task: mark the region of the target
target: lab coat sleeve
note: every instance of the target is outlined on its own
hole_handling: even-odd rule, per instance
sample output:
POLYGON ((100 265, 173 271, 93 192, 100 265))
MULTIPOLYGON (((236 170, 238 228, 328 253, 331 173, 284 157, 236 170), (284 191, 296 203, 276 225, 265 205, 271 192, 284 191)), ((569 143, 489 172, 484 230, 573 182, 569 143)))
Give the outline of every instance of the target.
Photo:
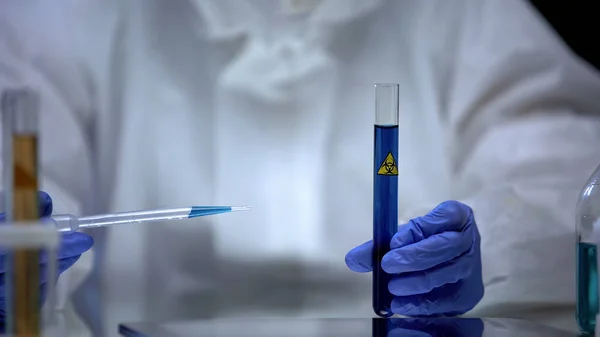
POLYGON ((452 71, 452 88, 448 94, 446 123, 450 124, 446 151, 451 154, 450 170, 454 179, 453 194, 473 208, 481 235, 482 258, 485 296, 473 312, 479 315, 494 315, 521 317, 527 312, 565 308, 574 313, 575 292, 575 205, 580 190, 600 159, 600 118, 600 78, 595 70, 572 53, 538 14, 522 0, 496 1, 470 1, 465 10, 462 39, 452 71))
MULTIPOLYGON (((79 214, 84 206, 82 200, 89 200, 91 175, 90 156, 90 141, 86 130, 91 127, 92 115, 92 103, 89 80, 77 63, 69 36, 68 21, 60 6, 51 6, 51 2, 37 1, 18 1, 2 0, 0 7, 0 93, 6 89, 26 86, 35 90, 40 94, 41 102, 39 125, 40 172, 41 176, 40 188, 48 192, 54 203, 54 213, 66 213, 79 214)), ((70 293, 79 285, 89 272, 92 266, 91 253, 85 253, 80 260, 60 277, 57 287, 58 297, 58 310, 62 310, 70 293)))

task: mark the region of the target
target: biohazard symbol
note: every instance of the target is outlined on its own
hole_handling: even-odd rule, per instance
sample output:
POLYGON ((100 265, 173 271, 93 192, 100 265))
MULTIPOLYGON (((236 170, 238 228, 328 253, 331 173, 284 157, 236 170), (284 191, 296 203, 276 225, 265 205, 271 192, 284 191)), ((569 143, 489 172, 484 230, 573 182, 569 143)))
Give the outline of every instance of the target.
POLYGON ((394 176, 398 175, 398 170, 396 162, 391 152, 389 152, 384 161, 381 165, 377 173, 379 175, 385 175, 394 176))

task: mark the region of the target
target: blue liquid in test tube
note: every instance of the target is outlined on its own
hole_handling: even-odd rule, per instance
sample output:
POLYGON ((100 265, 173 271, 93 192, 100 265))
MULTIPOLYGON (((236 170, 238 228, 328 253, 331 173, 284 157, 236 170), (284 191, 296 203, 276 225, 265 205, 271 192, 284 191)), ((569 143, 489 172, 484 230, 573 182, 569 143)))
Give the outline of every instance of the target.
POLYGON ((389 317, 393 315, 391 308, 392 296, 388 289, 388 284, 391 278, 381 267, 381 261, 384 255, 389 252, 391 239, 398 229, 398 168, 397 164, 398 152, 398 122, 399 118, 398 107, 398 98, 399 84, 375 84, 375 91, 376 99, 374 141, 374 157, 373 234, 374 249, 373 254, 373 309, 376 314, 383 317, 389 317))

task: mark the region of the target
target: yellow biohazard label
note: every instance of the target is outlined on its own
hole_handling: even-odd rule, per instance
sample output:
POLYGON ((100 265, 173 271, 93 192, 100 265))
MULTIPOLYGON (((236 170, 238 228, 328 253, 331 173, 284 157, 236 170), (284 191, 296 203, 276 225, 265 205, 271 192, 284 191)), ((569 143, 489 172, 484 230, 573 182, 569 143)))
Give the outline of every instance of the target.
POLYGON ((398 175, 398 170, 396 162, 391 152, 389 152, 384 161, 381 165, 377 173, 379 175, 385 175, 394 176, 398 175))

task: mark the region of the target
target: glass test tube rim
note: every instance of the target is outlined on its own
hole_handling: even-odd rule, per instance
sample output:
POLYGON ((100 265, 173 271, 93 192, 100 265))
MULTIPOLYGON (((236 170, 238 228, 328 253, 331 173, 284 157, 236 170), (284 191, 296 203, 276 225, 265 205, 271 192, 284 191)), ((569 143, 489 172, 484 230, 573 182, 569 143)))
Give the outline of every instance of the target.
POLYGON ((399 83, 374 83, 375 91, 375 125, 380 126, 386 126, 390 127, 399 125, 399 83))
POLYGON ((37 135, 39 131, 39 120, 40 116, 39 112, 40 104, 39 106, 40 100, 39 94, 35 91, 25 87, 17 89, 7 90, 3 96, 3 102, 5 109, 10 109, 13 113, 11 121, 12 125, 10 127, 12 130, 13 134, 26 135, 37 135))

